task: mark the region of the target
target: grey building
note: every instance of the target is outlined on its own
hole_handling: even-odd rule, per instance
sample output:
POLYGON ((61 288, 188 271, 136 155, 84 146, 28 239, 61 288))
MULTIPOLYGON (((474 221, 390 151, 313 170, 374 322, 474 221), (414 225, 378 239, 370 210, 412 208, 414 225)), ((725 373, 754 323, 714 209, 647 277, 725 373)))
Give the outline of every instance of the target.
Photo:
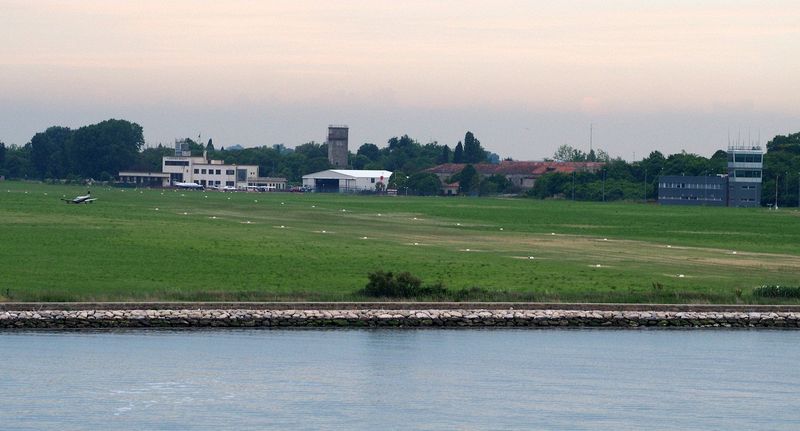
POLYGON ((763 153, 760 146, 730 146, 728 150, 728 206, 739 207, 760 207, 762 188, 763 153))
POLYGON ((659 204, 707 205, 740 207, 760 207, 762 187, 763 154, 760 146, 750 146, 730 146, 727 151, 728 157, 727 175, 707 176, 663 176, 659 178, 658 198, 659 204))
POLYGON ((332 125, 328 127, 327 147, 328 145, 328 156, 330 164, 335 168, 346 168, 348 165, 348 137, 349 131, 348 126, 336 126, 332 125))
POLYGON ((659 204, 672 205, 702 205, 725 206, 728 204, 728 178, 725 176, 662 176, 659 178, 658 199, 659 204))

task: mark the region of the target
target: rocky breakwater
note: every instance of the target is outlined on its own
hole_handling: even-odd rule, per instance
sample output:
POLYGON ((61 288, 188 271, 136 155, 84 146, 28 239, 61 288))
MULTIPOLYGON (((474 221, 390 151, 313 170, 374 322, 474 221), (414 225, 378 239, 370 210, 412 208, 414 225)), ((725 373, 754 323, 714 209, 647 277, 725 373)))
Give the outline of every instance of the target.
POLYGON ((627 328, 652 327, 688 327, 697 328, 720 327, 759 327, 800 328, 800 312, 647 311, 569 310, 464 309, 395 309, 304 310, 272 309, 230 309, 74 310, 43 310, 0 311, 0 328, 128 328, 159 327, 170 328, 193 327, 604 327, 627 328))

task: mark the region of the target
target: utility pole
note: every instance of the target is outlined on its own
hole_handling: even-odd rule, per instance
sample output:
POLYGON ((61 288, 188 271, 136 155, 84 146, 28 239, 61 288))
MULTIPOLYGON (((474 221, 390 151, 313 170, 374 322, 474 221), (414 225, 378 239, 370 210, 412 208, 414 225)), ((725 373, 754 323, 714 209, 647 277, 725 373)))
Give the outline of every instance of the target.
POLYGON ((777 210, 778 208, 778 192, 779 180, 779 176, 780 175, 776 174, 775 183, 775 198, 774 209, 777 210))

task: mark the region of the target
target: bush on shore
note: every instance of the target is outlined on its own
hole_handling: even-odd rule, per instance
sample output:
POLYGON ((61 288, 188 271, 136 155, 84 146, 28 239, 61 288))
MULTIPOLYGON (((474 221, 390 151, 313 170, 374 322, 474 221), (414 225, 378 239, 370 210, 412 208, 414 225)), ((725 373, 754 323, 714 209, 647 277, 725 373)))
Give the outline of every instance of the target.
POLYGON ((429 285, 423 284, 422 280, 408 272, 403 272, 396 274, 379 270, 368 274, 368 284, 357 293, 365 296, 375 298, 428 300, 461 302, 466 301, 535 301, 533 293, 528 293, 501 291, 490 291, 484 288, 476 286, 458 289, 449 289, 440 282, 429 285))

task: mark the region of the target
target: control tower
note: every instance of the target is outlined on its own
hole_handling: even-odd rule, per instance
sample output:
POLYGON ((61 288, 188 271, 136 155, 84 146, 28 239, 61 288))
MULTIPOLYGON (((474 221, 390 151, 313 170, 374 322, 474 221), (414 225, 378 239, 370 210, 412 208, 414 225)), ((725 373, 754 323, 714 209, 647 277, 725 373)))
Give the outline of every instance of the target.
POLYGON ((329 125, 328 130, 327 142, 328 148, 328 158, 331 165, 335 168, 341 169, 348 167, 348 140, 349 128, 345 125, 329 125))
POLYGON ((727 151, 728 159, 728 206, 735 207, 760 207, 762 187, 763 152, 759 145, 748 145, 746 146, 729 146, 727 151))

